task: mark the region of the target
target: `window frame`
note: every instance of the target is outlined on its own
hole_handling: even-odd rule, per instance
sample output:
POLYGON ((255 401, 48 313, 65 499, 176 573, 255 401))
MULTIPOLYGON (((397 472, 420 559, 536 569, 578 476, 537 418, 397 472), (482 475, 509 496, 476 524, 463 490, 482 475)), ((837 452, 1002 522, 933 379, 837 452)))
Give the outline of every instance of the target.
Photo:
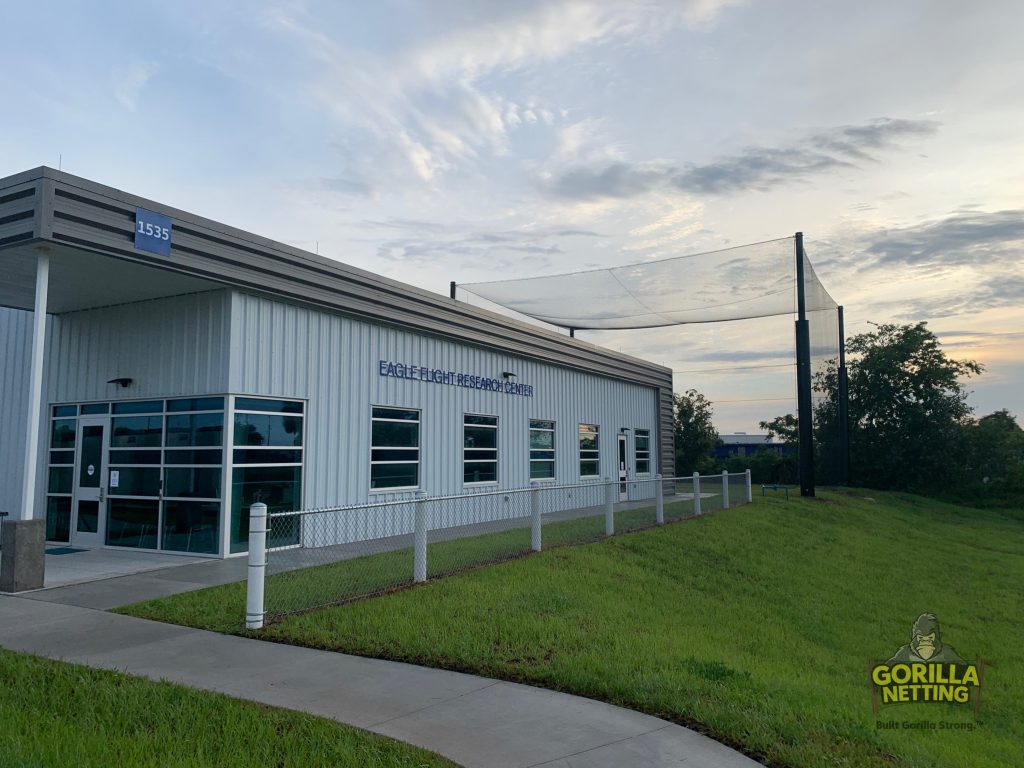
POLYGON ((584 423, 580 422, 578 426, 577 438, 578 468, 580 479, 601 479, 601 460, 600 425, 595 423, 584 423), (585 449, 581 446, 584 435, 593 435, 595 439, 596 449, 585 449), (597 470, 596 474, 583 474, 583 462, 595 461, 597 465, 597 470), (584 456, 585 452, 594 456, 584 456))
POLYGON ((651 474, 650 467, 651 458, 650 441, 651 430, 644 428, 634 428, 634 470, 636 475, 641 475, 648 476, 651 474), (647 448, 642 450, 638 447, 638 442, 641 437, 645 438, 647 442, 647 448), (647 466, 647 470, 642 472, 640 469, 641 462, 646 462, 647 466))
POLYGON ((528 452, 528 482, 551 483, 557 481, 557 459, 558 453, 556 441, 557 427, 557 421, 552 419, 539 419, 529 418, 528 423, 527 448, 528 452), (532 449, 532 435, 533 431, 544 432, 550 432, 552 436, 551 442, 552 446, 551 451, 552 455, 550 459, 544 458, 533 458, 533 451, 546 449, 532 449), (552 473, 550 477, 534 478, 532 470, 534 463, 551 463, 552 473), (550 430, 546 427, 533 427, 534 423, 543 423, 551 425, 550 430))
POLYGON ((471 412, 463 412, 461 440, 462 460, 462 475, 463 487, 471 487, 494 486, 499 484, 501 479, 499 462, 500 456, 499 438, 500 434, 500 419, 499 415, 471 412), (495 434, 494 441, 494 448, 473 448, 467 449, 465 445, 467 427, 471 427, 487 429, 493 429, 495 434), (494 480, 476 481, 466 482, 465 477, 468 464, 480 465, 485 464, 494 464, 494 480), (466 450, 487 451, 494 451, 494 459, 466 459, 466 450), (467 417, 494 419, 494 424, 467 424, 467 417))
POLYGON ((370 429, 369 442, 370 460, 368 470, 368 494, 375 494, 409 492, 422 489, 423 485, 422 463, 423 459, 423 409, 407 406, 387 405, 379 404, 370 404, 370 429), (415 449, 417 456, 415 461, 404 460, 391 462, 374 460, 373 455, 374 450, 413 450, 408 446, 374 446, 373 427, 375 422, 417 424, 417 437, 415 449), (412 464, 416 465, 416 485, 374 487, 373 468, 377 466, 398 464, 407 465, 412 464), (417 414, 417 419, 413 421, 408 419, 392 419, 374 416, 374 409, 382 409, 413 412, 417 414))

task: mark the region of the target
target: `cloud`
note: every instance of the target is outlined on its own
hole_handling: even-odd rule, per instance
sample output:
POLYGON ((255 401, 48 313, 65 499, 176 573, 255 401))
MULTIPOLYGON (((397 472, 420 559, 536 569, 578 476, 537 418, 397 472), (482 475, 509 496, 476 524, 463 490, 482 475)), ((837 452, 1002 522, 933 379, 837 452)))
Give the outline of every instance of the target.
MULTIPOLYGON (((299 5, 276 8, 265 16, 265 25, 298 48, 303 58, 314 64, 315 77, 309 93, 348 140, 335 148, 346 168, 336 190, 352 194, 372 195, 412 179, 429 186, 441 175, 474 165, 482 158, 510 155, 510 135, 518 131, 557 131, 565 112, 553 104, 497 93, 493 80, 512 73, 532 72, 585 48, 628 39, 633 41, 663 35, 674 28, 705 26, 736 0, 688 0, 682 3, 653 0, 562 0, 558 2, 534 0, 527 2, 465 4, 441 2, 431 6, 430 23, 417 30, 415 46, 404 46, 401 34, 391 29, 372 30, 376 53, 345 46, 333 39, 313 13, 299 5)), ((565 137, 567 152, 581 139, 570 134, 565 137)))
POLYGON ((923 318, 932 319, 961 315, 968 316, 988 310, 1006 308, 1018 308, 1024 301, 1024 275, 999 275, 985 280, 975 285, 962 285, 947 293, 937 296, 915 298, 899 305, 901 310, 894 315, 895 319, 901 321, 916 321, 923 318))
POLYGON ((552 258, 567 253, 559 241, 564 238, 601 237, 596 231, 566 227, 527 228, 508 230, 475 229, 410 219, 389 219, 381 221, 367 220, 362 223, 372 229, 390 230, 402 234, 377 243, 376 257, 384 261, 394 263, 433 263, 443 257, 457 256, 470 257, 461 265, 467 269, 478 268, 481 263, 487 263, 490 270, 499 272, 506 268, 528 264, 532 270, 548 269, 552 264, 552 258), (500 253, 517 253, 516 260, 502 260, 500 253))
POLYGON ((1024 255, 1024 210, 1006 210, 995 212, 969 212, 959 213, 942 220, 903 228, 884 231, 873 238, 864 250, 873 256, 873 263, 880 266, 893 265, 990 266, 1010 261, 1015 267, 1024 255))
POLYGON ((141 61, 136 60, 130 64, 120 72, 113 86, 113 93, 116 100, 124 107, 132 111, 136 109, 140 93, 151 78, 155 75, 159 68, 155 62, 141 61))
POLYGON ((755 190, 762 191, 799 181, 840 168, 850 168, 877 161, 880 153, 898 146, 906 141, 930 136, 938 129, 935 121, 881 118, 862 125, 841 126, 809 135, 789 146, 779 147, 752 146, 737 154, 702 165, 679 166, 663 162, 634 163, 618 162, 570 168, 547 184, 547 189, 555 196, 574 199, 629 198, 667 189, 703 195, 755 190))

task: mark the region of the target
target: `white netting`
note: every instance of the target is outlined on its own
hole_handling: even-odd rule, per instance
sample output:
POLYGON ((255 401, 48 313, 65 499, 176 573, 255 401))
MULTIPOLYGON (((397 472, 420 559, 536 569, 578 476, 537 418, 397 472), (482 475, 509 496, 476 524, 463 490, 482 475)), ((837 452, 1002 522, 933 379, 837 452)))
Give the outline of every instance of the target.
MULTIPOLYGON (((795 313, 795 241, 791 237, 716 251, 624 266, 548 276, 459 285, 464 291, 543 322, 574 329, 633 329, 773 316, 795 313)), ((805 259, 807 312, 834 310, 836 305, 821 284, 805 259)))

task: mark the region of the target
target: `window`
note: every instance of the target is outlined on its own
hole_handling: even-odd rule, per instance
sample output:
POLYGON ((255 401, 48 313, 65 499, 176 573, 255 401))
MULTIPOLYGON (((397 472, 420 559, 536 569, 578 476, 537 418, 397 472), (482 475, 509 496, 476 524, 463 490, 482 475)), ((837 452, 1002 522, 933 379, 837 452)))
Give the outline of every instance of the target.
MULTIPOLYGON (((304 420, 304 402, 239 396, 234 399, 230 549, 232 553, 245 551, 248 545, 249 507, 256 502, 266 503, 269 513, 301 509, 304 420)), ((169 519, 195 521, 200 525, 211 516, 202 496, 220 483, 220 473, 214 468, 196 466, 192 468, 176 466, 167 470, 167 484, 179 492, 177 503, 167 509, 169 519)), ((174 446, 188 446, 189 451, 174 451, 182 455, 182 464, 189 453, 200 463, 208 452, 201 448, 222 437, 217 423, 196 417, 174 416, 174 446)), ((291 517, 272 521, 267 536, 267 547, 293 546, 299 543, 299 527, 291 517)), ((183 524, 176 528, 178 540, 187 543, 183 524)))
POLYGON ((420 414, 418 410, 381 407, 372 407, 371 412, 371 467, 370 490, 418 488, 419 484, 420 430, 420 414))
POLYGON ((650 431, 645 429, 637 429, 635 435, 635 470, 637 474, 650 474, 650 431))
POLYGON ((600 477, 599 425, 585 424, 579 424, 579 451, 580 477, 600 477))
POLYGON ((497 466, 498 457, 497 440, 498 420, 496 416, 465 414, 463 436, 464 482, 468 484, 485 483, 496 483, 498 479, 497 466))
POLYGON ((531 419, 529 423, 530 475, 530 480, 555 479, 555 453, 554 438, 555 422, 531 419))
POLYGON ((46 537, 47 541, 70 542, 70 524, 74 478, 75 449, 77 433, 77 422, 75 418, 58 418, 70 415, 75 416, 77 409, 73 406, 55 406, 52 410, 52 416, 50 434, 49 471, 46 506, 46 537))

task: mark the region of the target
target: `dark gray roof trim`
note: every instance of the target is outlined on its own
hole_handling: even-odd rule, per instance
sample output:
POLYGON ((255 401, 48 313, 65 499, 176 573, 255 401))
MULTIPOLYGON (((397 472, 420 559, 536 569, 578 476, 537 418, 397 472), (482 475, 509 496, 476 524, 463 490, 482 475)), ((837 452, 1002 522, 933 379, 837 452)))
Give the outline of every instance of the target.
POLYGON ((225 284, 437 336, 672 391, 671 370, 405 284, 72 175, 43 167, 0 180, 0 247, 33 239, 52 240, 132 261, 211 279, 225 284), (134 249, 135 207, 141 207, 170 216, 174 221, 171 260, 134 249))

